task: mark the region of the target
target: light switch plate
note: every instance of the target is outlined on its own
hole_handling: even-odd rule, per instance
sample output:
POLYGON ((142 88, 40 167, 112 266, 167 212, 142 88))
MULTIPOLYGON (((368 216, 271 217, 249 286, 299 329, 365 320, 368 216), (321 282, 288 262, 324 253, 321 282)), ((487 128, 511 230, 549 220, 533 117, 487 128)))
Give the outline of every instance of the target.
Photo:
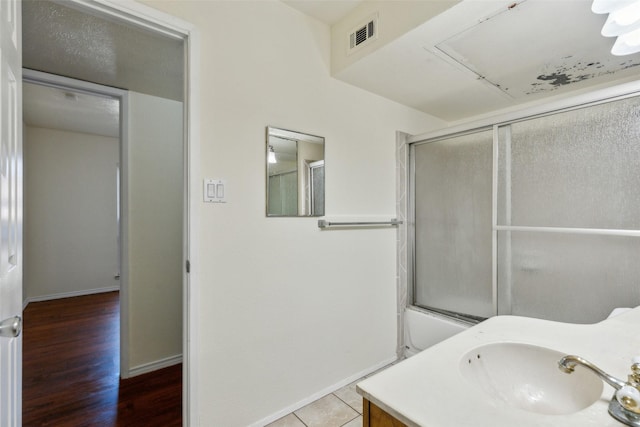
POLYGON ((228 194, 227 181, 224 179, 204 179, 203 192, 203 201, 207 203, 226 203, 228 194))

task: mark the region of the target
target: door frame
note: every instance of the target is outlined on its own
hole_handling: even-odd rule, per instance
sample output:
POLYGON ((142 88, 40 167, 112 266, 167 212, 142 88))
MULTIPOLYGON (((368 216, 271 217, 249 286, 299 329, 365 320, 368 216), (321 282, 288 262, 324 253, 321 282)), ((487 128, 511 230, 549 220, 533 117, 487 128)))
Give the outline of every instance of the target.
MULTIPOLYGON (((198 403, 197 384, 196 380, 198 373, 198 331, 197 327, 199 286, 199 259, 198 250, 199 222, 197 218, 199 187, 200 120, 199 35, 195 26, 185 21, 137 2, 129 0, 70 0, 71 5, 83 10, 103 17, 143 28, 184 41, 184 108, 183 112, 184 134, 184 163, 183 236, 183 321, 183 426, 197 426, 198 403)), ((124 276, 126 266, 123 262, 121 276, 124 276)), ((126 199, 126 194, 121 192, 123 203, 126 199)), ((126 165, 121 163, 121 171, 125 171, 126 165)))

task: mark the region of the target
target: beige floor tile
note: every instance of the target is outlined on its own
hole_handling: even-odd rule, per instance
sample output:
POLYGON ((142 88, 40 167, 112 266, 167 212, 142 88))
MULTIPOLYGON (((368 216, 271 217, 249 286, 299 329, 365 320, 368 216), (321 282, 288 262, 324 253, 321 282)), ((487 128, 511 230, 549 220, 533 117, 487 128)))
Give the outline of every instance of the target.
POLYGON ((358 417, 344 425, 343 427, 362 427, 363 425, 363 418, 364 417, 360 416, 358 417))
POLYGON ((279 419, 274 422, 269 424, 264 427, 305 427, 305 424, 300 421, 292 412, 286 416, 279 419))
POLYGON ((354 409, 359 413, 362 414, 363 410, 363 405, 362 396, 359 395, 356 390, 356 385, 358 381, 356 381, 334 392, 335 395, 354 409))
POLYGON ((339 399, 334 394, 330 394, 296 411, 295 415, 301 419, 308 427, 340 427, 359 416, 359 414, 352 408, 339 399))

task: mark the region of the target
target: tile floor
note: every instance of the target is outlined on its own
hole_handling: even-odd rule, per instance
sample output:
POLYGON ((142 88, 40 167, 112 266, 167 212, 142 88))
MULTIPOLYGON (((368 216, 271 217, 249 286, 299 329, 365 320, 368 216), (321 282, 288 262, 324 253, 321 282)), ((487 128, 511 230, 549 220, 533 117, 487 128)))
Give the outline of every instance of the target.
POLYGON ((387 368, 387 366, 334 392, 323 397, 279 419, 264 427, 361 427, 363 423, 363 416, 362 418, 363 406, 362 398, 356 391, 356 384, 363 379, 387 368))

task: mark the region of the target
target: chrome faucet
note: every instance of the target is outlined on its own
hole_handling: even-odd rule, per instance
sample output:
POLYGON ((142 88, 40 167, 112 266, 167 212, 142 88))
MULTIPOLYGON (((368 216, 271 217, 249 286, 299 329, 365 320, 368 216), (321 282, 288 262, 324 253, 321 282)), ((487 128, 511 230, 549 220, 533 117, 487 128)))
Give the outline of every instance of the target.
POLYGON ((603 371, 590 362, 578 356, 572 355, 567 355, 560 359, 558 366, 560 370, 568 374, 572 373, 577 365, 583 366, 591 371, 616 390, 610 402, 608 411, 610 415, 619 421, 627 425, 635 427, 640 427, 640 357, 633 358, 631 369, 632 373, 628 377, 628 381, 626 382, 612 376, 603 371))
POLYGON ((563 357, 558 363, 559 369, 568 374, 574 372, 576 366, 580 365, 592 371, 605 382, 613 387, 617 390, 624 386, 626 383, 608 374, 600 369, 590 362, 578 356, 569 355, 563 357))

